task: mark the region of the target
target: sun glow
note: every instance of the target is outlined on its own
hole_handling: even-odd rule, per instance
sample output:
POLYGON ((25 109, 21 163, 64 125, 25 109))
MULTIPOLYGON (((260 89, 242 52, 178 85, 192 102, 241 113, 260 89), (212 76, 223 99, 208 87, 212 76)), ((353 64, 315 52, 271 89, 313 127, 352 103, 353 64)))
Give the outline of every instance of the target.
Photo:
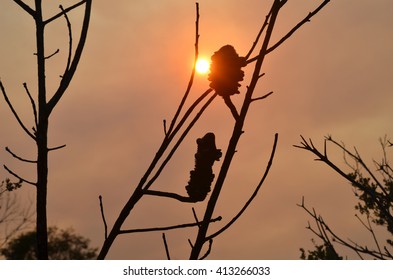
POLYGON ((197 60, 196 65, 196 71, 200 74, 205 74, 209 71, 210 67, 210 64, 208 60, 206 59, 201 58, 197 60))

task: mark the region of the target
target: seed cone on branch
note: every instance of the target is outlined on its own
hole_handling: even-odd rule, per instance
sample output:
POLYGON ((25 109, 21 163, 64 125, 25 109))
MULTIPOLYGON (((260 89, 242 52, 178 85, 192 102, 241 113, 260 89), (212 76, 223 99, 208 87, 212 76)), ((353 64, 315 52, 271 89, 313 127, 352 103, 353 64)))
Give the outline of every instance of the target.
POLYGON ((211 58, 212 61, 211 66, 211 71, 207 80, 211 81, 210 86, 212 88, 216 91, 216 93, 224 98, 239 93, 240 81, 242 81, 244 77, 244 72, 240 69, 246 65, 246 59, 243 57, 239 57, 239 56, 233 46, 229 45, 225 45, 215 52, 211 58))
POLYGON ((208 133, 202 138, 198 138, 197 143, 198 147, 195 156, 195 166, 194 170, 190 171, 190 179, 186 188, 188 195, 196 201, 203 201, 207 195, 210 191, 210 187, 213 180, 214 176, 212 169, 214 162, 219 160, 222 155, 221 150, 216 148, 215 141, 215 135, 212 133, 208 133))

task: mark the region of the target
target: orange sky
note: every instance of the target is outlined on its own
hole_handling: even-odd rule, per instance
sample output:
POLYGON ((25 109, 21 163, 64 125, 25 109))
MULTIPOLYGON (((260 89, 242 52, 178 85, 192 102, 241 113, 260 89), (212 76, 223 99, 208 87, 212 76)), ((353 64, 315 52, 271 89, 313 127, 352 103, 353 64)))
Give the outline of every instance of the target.
MULTIPOLYGON (((210 259, 298 259, 300 247, 311 248, 311 233, 305 229, 309 217, 296 205, 304 194, 307 204, 315 207, 338 232, 360 242, 371 240, 354 216, 354 202, 352 192, 348 184, 327 167, 313 160, 312 155, 291 146, 300 142, 300 135, 311 138, 322 148, 324 135, 330 134, 350 147, 355 145, 368 162, 381 157, 377 138, 393 134, 392 127, 393 19, 393 2, 388 0, 333 1, 266 60, 262 72, 266 73, 255 92, 256 97, 274 91, 268 99, 252 104, 236 156, 215 213, 227 221, 240 209, 258 182, 269 155, 275 132, 279 133, 279 145, 272 170, 258 197, 237 223, 215 240, 210 259)), ((49 140, 51 146, 67 144, 67 148, 51 153, 50 160, 48 211, 49 224, 61 227, 72 227, 79 233, 91 239, 94 246, 101 246, 104 232, 99 210, 98 195, 103 195, 107 220, 110 226, 150 162, 163 137, 162 120, 171 118, 187 85, 193 57, 195 10, 195 1, 166 0, 162 1, 143 0, 133 1, 119 0, 113 5, 106 1, 94 1, 87 43, 78 69, 70 87, 52 115, 49 140)), ((10 0, 0 2, 0 77, 21 116, 28 123, 32 121, 31 107, 23 91, 22 83, 27 82, 33 93, 35 88, 34 32, 32 19, 10 0)), ((209 57, 224 44, 232 44, 241 56, 246 54, 265 17, 267 1, 200 0, 200 56, 209 57)), ((183 192, 193 165, 196 148, 195 140, 210 131, 215 132, 217 147, 225 150, 234 120, 221 99, 217 99, 193 130, 153 189, 183 192)), ((167 199, 149 198, 142 200, 128 220, 126 228, 164 226, 193 221, 191 206, 167 199)), ((34 168, 16 161, 2 149, 7 146, 24 157, 35 157, 34 144, 24 135, 1 97, 0 102, 0 161, 27 178, 34 178, 34 168)), ((108 256, 112 259, 163 259, 165 255, 160 232, 118 237, 108 256)), ((67 30, 64 22, 60 20, 47 31, 47 54, 60 48, 60 53, 47 62, 49 90, 56 88, 63 70, 67 51, 67 30)), ((287 4, 279 17, 273 42, 318 5, 319 1, 294 0, 287 4)), ((196 230, 179 230, 166 233, 173 259, 186 259, 189 255, 188 238, 194 240, 196 230)), ((205 76, 197 76, 191 98, 197 98, 209 85, 205 76)), ((74 32, 78 30, 81 11, 72 13, 74 32)), ((249 65, 241 89, 243 94, 253 69, 249 65)), ((32 188, 26 184, 21 191, 25 196, 35 198, 32 188)), ((202 218, 205 202, 194 206, 202 218)), ((54 5, 46 10, 47 16, 57 11, 54 5)), ((332 156, 341 164, 341 154, 332 152, 332 156)), ((5 170, 0 170, 0 179, 9 176, 5 170)), ((236 104, 243 99, 241 95, 234 98, 236 104)), ((77 1, 62 1, 67 6, 77 1)))

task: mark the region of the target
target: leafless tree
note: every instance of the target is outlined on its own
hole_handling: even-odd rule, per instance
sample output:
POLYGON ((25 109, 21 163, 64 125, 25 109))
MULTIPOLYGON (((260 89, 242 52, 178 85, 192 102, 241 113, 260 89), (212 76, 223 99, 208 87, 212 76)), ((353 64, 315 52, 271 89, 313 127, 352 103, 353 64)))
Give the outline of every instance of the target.
MULTIPOLYGON (((322 245, 316 245, 316 250, 309 252, 308 258, 315 258, 320 259, 329 258, 338 259, 343 258, 338 254, 334 245, 339 245, 348 248, 354 252, 362 259, 366 258, 385 259, 393 259, 392 251, 393 243, 392 239, 390 239, 393 234, 393 170, 391 165, 387 156, 387 149, 393 145, 387 138, 380 139, 383 155, 380 161, 374 161, 376 171, 373 171, 365 162, 356 148, 352 151, 346 148, 344 144, 338 142, 330 136, 325 138, 323 152, 316 148, 311 139, 308 141, 302 137, 301 145, 294 146, 310 152, 316 156, 316 160, 326 164, 350 183, 353 188, 353 192, 358 201, 355 208, 360 214, 355 216, 370 235, 374 243, 370 245, 364 245, 349 238, 345 238, 338 235, 334 229, 319 215, 315 209, 308 208, 305 204, 304 199, 300 205, 311 217, 314 222, 314 227, 309 223, 307 228, 313 232, 323 243, 322 245), (343 152, 344 160, 350 171, 346 171, 330 160, 327 146, 329 142, 343 152), (385 240, 378 238, 375 229, 376 226, 383 226, 389 238, 385 240)), ((303 258, 306 258, 304 249, 301 249, 303 253, 303 258)))
POLYGON ((59 12, 45 19, 43 15, 43 7, 42 0, 34 0, 35 8, 31 7, 21 0, 14 0, 23 10, 33 18, 35 24, 36 38, 36 50, 34 54, 37 61, 38 86, 35 97, 30 90, 27 83, 23 83, 23 87, 32 106, 34 121, 34 126, 31 130, 26 126, 10 100, 9 95, 1 80, 0 83, 0 88, 7 103, 18 123, 27 135, 33 140, 36 145, 37 151, 37 158, 32 160, 19 156, 7 147, 6 150, 15 158, 23 162, 36 165, 36 180, 29 180, 19 175, 7 166, 3 166, 9 173, 25 183, 36 187, 36 213, 37 217, 36 222, 38 259, 48 259, 47 213, 47 189, 48 167, 48 153, 66 146, 48 147, 48 137, 49 119, 51 114, 67 89, 74 75, 81 57, 87 36, 91 10, 92 0, 82 0, 66 8, 59 6, 59 12), (60 84, 54 93, 47 93, 47 82, 45 74, 46 68, 46 61, 58 53, 59 49, 52 53, 48 53, 45 47, 45 30, 46 26, 63 17, 68 29, 69 44, 68 55, 64 72, 61 76, 60 84), (74 50, 73 33, 72 26, 67 13, 83 5, 85 6, 85 11, 79 39, 74 50))
MULTIPOLYGON (((213 239, 230 227, 243 213, 256 196, 266 177, 272 164, 278 140, 278 134, 274 136, 271 155, 266 167, 261 175, 261 179, 244 205, 230 221, 215 232, 208 234, 209 225, 222 217, 213 217, 214 210, 235 154, 240 137, 244 133, 243 129, 250 106, 256 102, 263 100, 272 94, 272 91, 261 96, 254 96, 256 86, 263 75, 262 68, 266 56, 275 50, 331 1, 327 0, 321 1, 320 5, 301 20, 284 36, 276 42, 270 42, 279 13, 288 0, 273 0, 272 5, 265 18, 259 32, 248 53, 244 56, 239 56, 231 45, 224 46, 212 56, 211 72, 209 76, 210 87, 195 100, 188 108, 184 108, 193 83, 195 68, 194 64, 188 86, 175 114, 168 127, 164 120, 164 138, 150 165, 126 203, 108 234, 108 230, 101 195, 100 200, 101 210, 105 231, 105 240, 98 257, 100 259, 104 259, 116 238, 122 234, 149 231, 163 231, 177 228, 197 226, 198 232, 195 242, 189 241, 191 248, 190 259, 203 259, 209 254, 212 247, 213 239), (217 95, 221 97, 228 107, 233 124, 233 130, 228 145, 224 151, 220 170, 214 183, 214 176, 211 171, 212 164, 221 157, 221 150, 215 147, 214 133, 208 133, 197 140, 198 146, 195 169, 190 172, 190 180, 186 188, 188 196, 150 189, 193 126, 198 120, 208 106, 216 99, 217 95), (146 195, 150 195, 171 198, 187 203, 194 203, 204 200, 210 190, 211 183, 212 188, 203 219, 200 221, 193 210, 195 222, 183 225, 177 225, 160 228, 134 229, 123 229, 122 226, 131 213, 136 204, 146 195), (239 82, 243 80, 243 72, 242 68, 247 66, 253 68, 250 82, 246 88, 242 105, 238 108, 231 102, 231 96, 238 93, 239 82), (206 251, 202 252, 205 244, 207 244, 206 251)), ((197 3, 196 14, 195 53, 195 63, 198 56, 199 22, 199 7, 197 3)), ((164 233, 163 238, 168 258, 171 258, 164 233)))

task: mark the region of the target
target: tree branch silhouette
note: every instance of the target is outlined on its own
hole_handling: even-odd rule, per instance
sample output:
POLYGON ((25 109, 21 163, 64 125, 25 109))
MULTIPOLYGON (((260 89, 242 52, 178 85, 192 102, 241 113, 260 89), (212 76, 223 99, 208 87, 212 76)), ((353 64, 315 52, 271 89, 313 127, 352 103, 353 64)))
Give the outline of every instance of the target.
MULTIPOLYGON (((306 207, 303 200, 301 205, 298 205, 306 211, 313 219, 317 229, 313 229, 310 224, 307 228, 322 240, 324 245, 320 246, 316 246, 317 250, 327 246, 334 250, 333 243, 349 248, 354 252, 362 259, 366 257, 370 257, 378 259, 392 259, 392 256, 387 246, 382 246, 375 233, 372 224, 386 226, 387 231, 391 234, 393 233, 393 220, 392 211, 393 207, 392 190, 392 178, 388 175, 384 180, 384 186, 381 182, 362 159, 356 147, 353 152, 347 149, 344 145, 337 142, 331 136, 327 136, 324 140, 324 151, 322 152, 316 148, 311 139, 307 141, 302 137, 301 145, 295 145, 295 147, 306 150, 317 156, 316 160, 326 164, 349 182, 354 189, 354 193, 359 201, 355 208, 361 214, 366 216, 366 222, 361 219, 357 214, 355 216, 371 236, 374 243, 375 249, 371 249, 367 246, 358 244, 350 239, 346 240, 335 233, 314 209, 312 211, 306 207), (332 143, 343 152, 344 161, 353 172, 346 173, 329 159, 327 152, 327 142, 332 143), (352 164, 348 161, 347 157, 353 160, 355 164, 352 164), (362 174, 362 170, 366 170, 366 176, 362 174), (332 239, 332 243, 328 240, 332 239)), ((388 173, 390 169, 385 150, 387 141, 382 142, 384 156, 382 162, 376 166, 386 165, 385 171, 381 169, 377 170, 382 177, 388 173)), ((316 256, 324 258, 329 256, 315 254, 317 251, 309 251, 311 257, 316 256)), ((393 241, 387 238, 386 242, 388 246, 393 246, 393 241)), ((306 257, 302 248, 302 258, 306 257)))
POLYGON ((47 204, 48 168, 48 152, 65 147, 65 145, 52 148, 48 148, 48 139, 49 117, 54 108, 64 94, 74 75, 82 54, 87 35, 90 18, 92 0, 87 0, 81 1, 65 9, 60 5, 61 12, 46 20, 43 17, 43 13, 42 0, 34 0, 35 8, 34 10, 24 2, 19 0, 14 0, 20 7, 33 17, 35 24, 36 51, 35 53, 37 64, 37 72, 38 88, 36 101, 29 91, 26 83, 23 84, 24 87, 33 109, 34 121, 33 133, 25 126, 8 97, 2 82, 0 80, 0 87, 7 104, 16 119, 26 134, 34 140, 37 148, 37 161, 26 160, 12 152, 8 149, 7 151, 14 157, 24 162, 32 163, 36 163, 36 168, 37 178, 35 183, 27 180, 12 171, 6 166, 4 166, 7 171, 14 176, 25 182, 36 186, 36 207, 37 259, 48 259, 48 248, 47 215, 46 208, 47 204), (48 103, 47 101, 46 61, 59 52, 59 49, 49 55, 45 55, 45 27, 61 16, 64 16, 67 24, 69 40, 69 53, 64 74, 61 78, 59 87, 48 103), (72 53, 72 34, 71 23, 67 15, 68 12, 82 5, 85 4, 85 11, 79 41, 73 57, 71 59, 72 53))
MULTIPOLYGON (((235 222, 243 213, 256 196, 270 170, 278 141, 278 137, 276 133, 270 159, 260 182, 249 199, 242 207, 237 215, 219 230, 209 236, 207 234, 212 218, 215 206, 218 200, 234 156, 237 150, 237 146, 241 136, 244 132, 243 128, 250 105, 255 101, 262 100, 270 96, 272 92, 259 97, 252 97, 259 81, 262 76, 261 71, 264 60, 267 54, 274 50, 269 47, 275 24, 280 10, 287 1, 283 0, 273 0, 272 6, 265 19, 246 57, 238 57, 233 47, 229 45, 223 47, 222 53, 229 49, 233 49, 235 56, 233 72, 227 72, 234 75, 234 81, 229 81, 229 85, 224 84, 227 80, 216 81, 216 76, 209 78, 211 88, 206 91, 185 110, 185 105, 193 84, 195 72, 195 66, 198 56, 199 28, 199 3, 196 4, 195 41, 194 63, 186 90, 168 127, 166 119, 163 121, 164 129, 164 138, 149 166, 120 212, 101 249, 97 259, 104 259, 118 235, 128 233, 146 231, 146 229, 128 230, 123 230, 122 226, 133 210, 135 206, 144 195, 157 196, 175 199, 182 202, 194 202, 188 197, 176 193, 150 189, 185 138, 206 109, 217 95, 221 95, 235 120, 232 133, 217 178, 207 178, 215 181, 205 211, 202 222, 198 220, 194 211, 198 233, 194 245, 190 240, 191 250, 190 259, 203 259, 209 255, 212 247, 213 239, 235 222), (230 99, 230 95, 234 94, 239 86, 237 82, 242 80, 244 72, 239 69, 252 62, 255 62, 253 73, 245 94, 243 102, 239 111, 230 99), (201 255, 202 247, 207 241, 209 246, 205 254, 201 255), (254 51, 259 45, 259 52, 254 58, 249 59, 254 51), (206 101, 201 103, 214 89, 215 93, 206 101), (216 92, 220 86, 223 91, 216 92)), ((298 29, 303 23, 299 23, 280 41, 273 45, 274 49, 278 47, 298 29)), ((321 10, 322 6, 305 19, 309 19, 321 10)), ((156 230, 163 230, 162 227, 156 230)), ((169 252, 168 247, 165 252, 169 252)))

